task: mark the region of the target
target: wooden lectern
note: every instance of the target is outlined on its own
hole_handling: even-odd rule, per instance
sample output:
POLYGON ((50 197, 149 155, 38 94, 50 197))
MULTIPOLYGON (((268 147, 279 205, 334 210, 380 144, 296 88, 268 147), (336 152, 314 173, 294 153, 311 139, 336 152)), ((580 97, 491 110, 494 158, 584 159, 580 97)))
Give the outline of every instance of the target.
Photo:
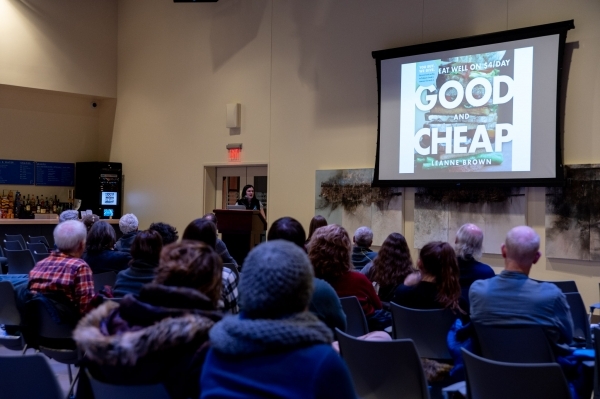
POLYGON ((261 236, 267 227, 267 223, 260 213, 260 211, 252 210, 234 210, 214 209, 213 211, 217 217, 217 226, 218 232, 222 234, 222 239, 231 255, 241 267, 246 256, 250 250, 261 242, 261 236))

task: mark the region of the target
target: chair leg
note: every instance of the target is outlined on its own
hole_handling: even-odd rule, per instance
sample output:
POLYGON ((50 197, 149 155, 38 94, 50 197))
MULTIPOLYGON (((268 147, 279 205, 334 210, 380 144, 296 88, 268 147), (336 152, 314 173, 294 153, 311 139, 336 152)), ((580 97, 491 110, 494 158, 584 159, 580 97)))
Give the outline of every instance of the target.
MULTIPOLYGON (((74 388, 79 378, 81 370, 81 368, 79 368, 75 377, 71 383, 70 386, 69 390, 67 394, 67 399, 71 399, 74 398, 74 388)), ((69 367, 69 375, 70 373, 70 365, 68 365, 69 367)))
POLYGON ((29 349, 28 345, 26 344, 25 343, 22 353, 22 355, 25 355, 27 350, 28 349, 29 349))
POLYGON ((72 373, 70 364, 67 364, 69 378, 69 382, 72 383, 73 381, 72 373))

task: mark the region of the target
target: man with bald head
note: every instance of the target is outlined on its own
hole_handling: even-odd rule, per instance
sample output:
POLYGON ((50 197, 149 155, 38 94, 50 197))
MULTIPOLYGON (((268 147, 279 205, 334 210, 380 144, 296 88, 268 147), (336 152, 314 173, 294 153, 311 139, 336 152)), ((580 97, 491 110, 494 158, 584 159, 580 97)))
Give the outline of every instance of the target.
POLYGON ((501 247, 502 255, 505 261, 505 269, 496 277, 486 280, 475 281, 471 286, 469 294, 471 313, 471 318, 474 322, 486 325, 539 325, 545 328, 550 339, 557 344, 568 344, 572 342, 573 334, 573 324, 569 307, 564 295, 554 284, 536 282, 528 278, 532 265, 538 261, 541 255, 539 251, 540 238, 534 230, 526 226, 518 226, 508 232, 505 243, 501 247))
POLYGON ((479 227, 470 223, 463 225, 458 229, 455 240, 455 250, 458 262, 460 275, 459 281, 461 288, 461 294, 463 298, 468 303, 469 290, 473 282, 477 280, 493 278, 495 274, 492 268, 488 265, 483 263, 478 260, 482 253, 483 237, 483 232, 479 227))

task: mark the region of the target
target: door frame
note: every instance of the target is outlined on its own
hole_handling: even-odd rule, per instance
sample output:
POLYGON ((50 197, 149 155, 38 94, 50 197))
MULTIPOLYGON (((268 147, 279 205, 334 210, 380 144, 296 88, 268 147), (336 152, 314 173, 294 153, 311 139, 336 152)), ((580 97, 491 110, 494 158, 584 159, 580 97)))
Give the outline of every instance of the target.
POLYGON ((247 163, 209 163, 203 164, 203 197, 204 201, 203 208, 204 206, 203 214, 210 213, 217 208, 216 197, 217 184, 221 184, 221 182, 217 182, 217 168, 228 168, 251 167, 267 167, 267 186, 268 192, 270 191, 269 162, 249 162, 247 163))

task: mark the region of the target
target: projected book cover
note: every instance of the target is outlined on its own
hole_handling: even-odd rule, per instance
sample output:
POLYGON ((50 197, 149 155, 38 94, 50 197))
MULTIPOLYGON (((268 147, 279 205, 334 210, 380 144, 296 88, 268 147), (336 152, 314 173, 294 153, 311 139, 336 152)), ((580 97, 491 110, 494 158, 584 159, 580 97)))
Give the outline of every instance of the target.
POLYGON ((533 46, 515 49, 403 64, 401 70, 400 117, 400 146, 399 173, 476 172, 494 172, 531 171, 531 126, 532 102, 533 46))

